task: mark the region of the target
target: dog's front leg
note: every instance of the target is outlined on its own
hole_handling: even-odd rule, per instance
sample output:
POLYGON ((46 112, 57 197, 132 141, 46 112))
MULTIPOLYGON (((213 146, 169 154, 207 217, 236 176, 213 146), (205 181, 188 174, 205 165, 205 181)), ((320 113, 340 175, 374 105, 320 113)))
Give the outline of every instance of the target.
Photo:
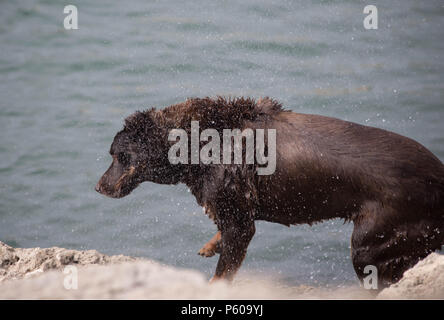
POLYGON ((242 221, 242 223, 238 223, 222 226, 221 231, 221 252, 216 269, 215 276, 210 280, 212 281, 220 279, 232 280, 235 274, 239 268, 246 255, 247 248, 255 232, 254 220, 242 221))
POLYGON ((215 253, 220 253, 221 247, 221 232, 219 231, 199 250, 198 254, 204 257, 211 257, 215 255, 215 253))

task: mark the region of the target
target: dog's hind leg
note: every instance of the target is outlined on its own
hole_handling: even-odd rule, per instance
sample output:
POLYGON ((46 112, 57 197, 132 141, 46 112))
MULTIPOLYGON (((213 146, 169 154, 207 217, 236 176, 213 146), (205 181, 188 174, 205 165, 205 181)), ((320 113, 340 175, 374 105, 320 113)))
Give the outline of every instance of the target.
POLYGON ((204 257, 211 257, 215 255, 216 253, 220 253, 221 251, 221 232, 219 231, 199 250, 198 254, 204 257))
POLYGON ((351 242, 353 267, 361 281, 369 275, 364 272, 365 266, 376 266, 378 281, 378 289, 382 289, 400 280, 404 272, 415 265, 419 261, 432 252, 440 248, 443 241, 443 221, 426 217, 413 219, 410 215, 410 221, 407 217, 401 220, 393 208, 374 202, 370 202, 363 206, 361 213, 354 220, 354 228, 351 242))

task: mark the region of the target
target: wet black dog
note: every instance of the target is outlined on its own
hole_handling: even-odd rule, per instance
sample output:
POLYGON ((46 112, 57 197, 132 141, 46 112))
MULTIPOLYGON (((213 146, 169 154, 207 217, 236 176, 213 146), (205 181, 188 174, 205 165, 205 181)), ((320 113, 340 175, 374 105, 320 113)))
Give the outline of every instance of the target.
POLYGON ((431 152, 415 141, 391 132, 323 116, 302 114, 282 110, 281 105, 268 98, 257 101, 243 98, 230 99, 193 99, 158 111, 154 109, 136 113, 126 119, 124 129, 115 136, 110 152, 114 161, 96 186, 97 192, 116 198, 126 196, 143 181, 167 184, 185 183, 216 224, 219 231, 199 252, 208 257, 220 252, 215 278, 232 278, 244 259, 248 245, 255 232, 254 220, 264 220, 288 225, 315 222, 333 218, 342 218, 355 223, 352 238, 352 261, 359 279, 365 278, 364 268, 368 265, 376 266, 380 285, 385 286, 399 280, 404 271, 436 249, 440 249, 444 241, 444 166, 431 152), (276 129, 276 172, 271 175, 257 175, 257 164, 220 165, 190 164, 170 164, 167 153, 174 142, 167 140, 170 129, 183 128, 189 135, 191 120, 199 121, 200 129, 214 128, 220 132, 226 128, 276 129))

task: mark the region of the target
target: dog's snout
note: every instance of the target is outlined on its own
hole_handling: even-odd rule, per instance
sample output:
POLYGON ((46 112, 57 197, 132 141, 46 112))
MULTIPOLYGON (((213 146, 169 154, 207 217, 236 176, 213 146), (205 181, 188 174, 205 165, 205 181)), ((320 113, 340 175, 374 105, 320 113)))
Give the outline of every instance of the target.
POLYGON ((100 183, 101 182, 97 183, 95 187, 95 191, 99 192, 97 193, 102 193, 102 187, 100 183))

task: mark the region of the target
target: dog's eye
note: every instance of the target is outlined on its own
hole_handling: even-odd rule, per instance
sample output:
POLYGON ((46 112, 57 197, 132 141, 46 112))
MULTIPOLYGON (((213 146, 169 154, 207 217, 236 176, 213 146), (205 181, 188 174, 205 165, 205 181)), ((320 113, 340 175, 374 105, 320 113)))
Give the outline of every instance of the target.
POLYGON ((118 154, 118 161, 123 165, 128 165, 130 161, 130 155, 122 152, 118 154))

